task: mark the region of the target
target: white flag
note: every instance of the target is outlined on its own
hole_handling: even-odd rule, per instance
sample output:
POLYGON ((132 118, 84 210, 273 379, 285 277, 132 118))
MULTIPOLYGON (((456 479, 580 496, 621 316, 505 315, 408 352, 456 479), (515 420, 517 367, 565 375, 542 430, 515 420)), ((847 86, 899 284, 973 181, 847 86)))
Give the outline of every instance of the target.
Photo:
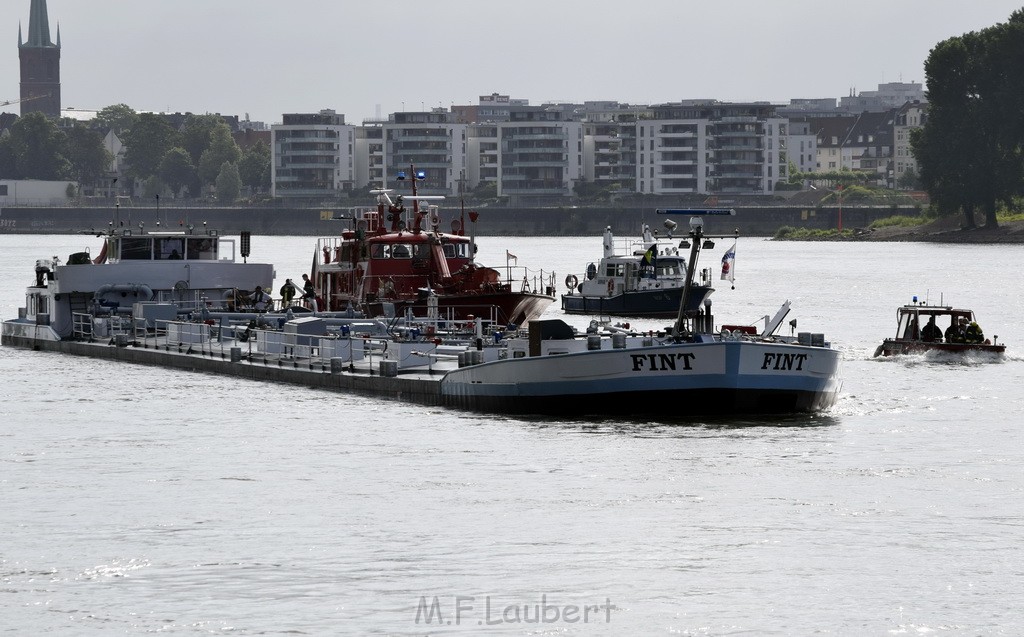
POLYGON ((511 253, 507 250, 506 251, 506 258, 507 262, 517 262, 517 256, 511 253))
POLYGON ((736 243, 734 242, 733 246, 723 255, 721 277, 722 280, 734 281, 736 243))

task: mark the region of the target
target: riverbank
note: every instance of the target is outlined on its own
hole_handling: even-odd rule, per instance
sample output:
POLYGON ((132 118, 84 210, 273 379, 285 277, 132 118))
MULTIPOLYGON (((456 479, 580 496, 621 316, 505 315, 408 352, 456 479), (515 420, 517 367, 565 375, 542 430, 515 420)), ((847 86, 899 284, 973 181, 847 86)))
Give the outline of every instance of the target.
POLYGON ((893 226, 857 231, 850 240, 902 242, 909 241, 939 243, 971 244, 1024 243, 1024 221, 1002 222, 998 228, 990 228, 983 226, 967 229, 962 227, 963 220, 961 216, 956 215, 937 219, 928 223, 916 226, 893 226))

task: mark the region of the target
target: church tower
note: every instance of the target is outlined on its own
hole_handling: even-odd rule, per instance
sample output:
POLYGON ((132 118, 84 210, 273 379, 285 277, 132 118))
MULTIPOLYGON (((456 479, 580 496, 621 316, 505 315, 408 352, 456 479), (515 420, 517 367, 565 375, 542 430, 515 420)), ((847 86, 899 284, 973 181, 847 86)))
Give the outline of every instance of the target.
POLYGON ((28 41, 23 43, 21 27, 19 25, 19 38, 21 115, 38 110, 52 118, 59 118, 61 109, 60 78, 60 33, 58 25, 56 45, 51 41, 47 11, 46 0, 31 0, 28 41))

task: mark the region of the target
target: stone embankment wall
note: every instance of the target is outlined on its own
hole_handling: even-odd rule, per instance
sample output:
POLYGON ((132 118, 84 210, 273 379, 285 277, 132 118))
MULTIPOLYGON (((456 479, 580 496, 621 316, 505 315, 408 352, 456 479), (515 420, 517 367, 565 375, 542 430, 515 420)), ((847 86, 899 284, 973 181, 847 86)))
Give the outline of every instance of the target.
MULTIPOLYGON (((247 230, 257 235, 299 235, 328 236, 339 233, 347 224, 332 218, 349 212, 341 208, 137 208, 126 209, 22 207, 0 209, 0 234, 73 234, 104 231, 113 225, 137 229, 141 222, 147 232, 159 229, 179 230, 191 225, 200 231, 205 225, 229 236, 247 230)), ((522 236, 594 236, 608 226, 618 235, 638 234, 643 222, 661 231, 666 217, 655 213, 655 208, 629 207, 488 208, 481 208, 475 232, 481 236, 507 235, 522 236)), ((819 229, 836 228, 841 221, 844 228, 866 227, 874 220, 898 214, 916 215, 916 208, 877 207, 817 208, 813 207, 774 206, 770 207, 737 207, 735 216, 705 218, 705 233, 724 234, 737 230, 743 236, 771 236, 782 226, 819 229)), ((460 215, 458 209, 441 209, 441 230, 450 230, 452 220, 460 215)), ((678 226, 677 235, 685 231, 688 219, 684 216, 673 216, 678 226)))

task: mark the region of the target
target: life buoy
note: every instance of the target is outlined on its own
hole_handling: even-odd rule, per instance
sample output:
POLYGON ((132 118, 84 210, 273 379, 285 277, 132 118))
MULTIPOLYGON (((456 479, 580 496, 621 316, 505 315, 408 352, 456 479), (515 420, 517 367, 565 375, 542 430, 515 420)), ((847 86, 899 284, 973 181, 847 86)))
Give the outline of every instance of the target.
POLYGON ((565 283, 570 292, 576 289, 578 282, 578 278, 574 275, 570 274, 565 278, 565 283))
POLYGON ((613 279, 609 279, 607 288, 608 290, 608 296, 613 295, 615 287, 615 282, 613 279))

